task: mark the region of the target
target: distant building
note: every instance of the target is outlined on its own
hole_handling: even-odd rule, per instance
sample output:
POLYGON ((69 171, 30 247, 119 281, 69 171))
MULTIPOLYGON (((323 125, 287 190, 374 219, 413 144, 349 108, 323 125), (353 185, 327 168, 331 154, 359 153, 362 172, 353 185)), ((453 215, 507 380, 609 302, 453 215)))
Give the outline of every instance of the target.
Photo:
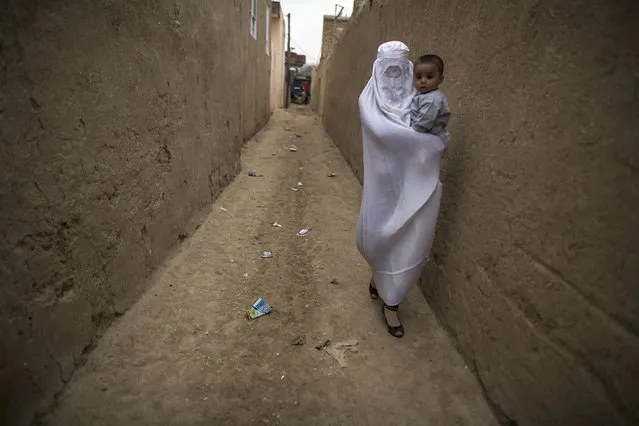
MULTIPOLYGON (((332 53, 334 45, 341 36, 342 33, 349 23, 351 18, 344 16, 324 15, 323 24, 323 30, 322 47, 320 61, 324 58, 328 57, 332 53)), ((353 10, 352 17, 359 15, 366 6, 370 4, 370 0, 353 0, 353 10)))
POLYGON ((306 64, 306 55, 297 54, 297 53, 290 51, 286 53, 286 58, 288 63, 290 67, 300 68, 306 64))
POLYGON ((342 16, 338 17, 331 15, 324 15, 323 24, 323 29, 322 48, 320 61, 331 54, 334 44, 339 38, 342 32, 347 26, 350 18, 342 16))

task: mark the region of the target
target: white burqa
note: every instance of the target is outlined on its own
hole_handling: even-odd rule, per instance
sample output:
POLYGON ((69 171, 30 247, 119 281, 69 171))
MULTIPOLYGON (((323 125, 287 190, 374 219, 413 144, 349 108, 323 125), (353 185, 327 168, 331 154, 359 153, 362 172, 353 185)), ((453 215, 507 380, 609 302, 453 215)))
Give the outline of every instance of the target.
POLYGON ((405 299, 412 285, 416 282, 425 263, 432 245, 442 192, 439 176, 441 155, 448 141, 433 135, 414 131, 410 126, 410 105, 415 92, 413 80, 413 65, 408 59, 409 48, 404 44, 396 41, 383 44, 379 47, 371 78, 359 98, 359 104, 362 127, 364 168, 363 196, 357 230, 356 245, 372 269, 374 280, 381 298, 389 306, 397 305, 405 299))

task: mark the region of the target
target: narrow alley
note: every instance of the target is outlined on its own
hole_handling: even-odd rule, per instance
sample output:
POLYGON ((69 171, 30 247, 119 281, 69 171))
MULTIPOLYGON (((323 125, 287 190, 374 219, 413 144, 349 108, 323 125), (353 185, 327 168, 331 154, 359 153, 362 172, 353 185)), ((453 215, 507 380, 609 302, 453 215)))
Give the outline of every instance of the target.
POLYGON ((560 0, 443 2, 432 0, 274 0, 69 1, 6 0, 0 22, 0 426, 209 426, 224 425, 639 426, 639 214, 639 58, 637 46, 638 1, 565 2, 560 0), (256 312, 253 305, 266 302, 268 312, 256 312))
POLYGON ((455 349, 416 287, 402 312, 408 338, 397 340, 386 332, 379 303, 370 300, 367 290, 369 271, 353 243, 362 187, 314 114, 299 106, 289 111, 277 110, 268 125, 243 147, 241 174, 223 192, 198 230, 182 244, 178 253, 157 272, 154 285, 108 331, 57 399, 55 410, 39 420, 45 425, 167 425, 218 425, 299 424, 322 425, 496 425, 478 382, 455 349), (328 339, 333 344, 356 340, 355 351, 345 354, 345 368, 326 351, 314 348, 328 339), (250 321, 244 313, 259 296, 273 306, 272 313, 250 321), (302 237, 295 234, 304 226, 312 230, 302 237), (260 258, 264 251, 272 251, 273 259, 260 258))

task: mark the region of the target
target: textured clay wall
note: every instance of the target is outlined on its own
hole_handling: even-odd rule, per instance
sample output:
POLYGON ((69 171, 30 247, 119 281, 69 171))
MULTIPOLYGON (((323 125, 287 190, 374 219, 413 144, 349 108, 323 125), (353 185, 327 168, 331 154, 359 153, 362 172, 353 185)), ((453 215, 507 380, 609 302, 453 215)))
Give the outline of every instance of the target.
POLYGON ((325 84, 326 76, 326 65, 329 61, 325 60, 318 64, 317 68, 313 71, 311 76, 313 84, 311 86, 311 98, 310 103, 313 110, 322 116, 323 110, 323 103, 325 98, 324 94, 326 90, 325 84))
MULTIPOLYGON (((227 67, 227 63, 237 63, 239 58, 239 65, 233 68, 233 72, 226 74, 218 74, 217 82, 221 84, 224 80, 231 81, 240 77, 241 88, 235 91, 234 99, 229 99, 231 95, 216 98, 220 109, 224 108, 224 104, 232 105, 240 96, 240 103, 239 110, 241 125, 245 142, 249 139, 266 124, 270 116, 270 91, 271 57, 266 54, 266 12, 271 10, 271 2, 266 0, 257 0, 257 39, 252 38, 249 33, 250 0, 234 0, 232 9, 235 15, 222 25, 211 27, 217 37, 214 41, 216 46, 227 43, 221 29, 233 28, 231 34, 237 33, 237 40, 241 43, 239 49, 232 53, 221 55, 215 61, 216 65, 227 67), (240 57, 233 59, 233 55, 240 57)), ((222 0, 206 3, 206 8, 218 15, 217 8, 229 8, 228 1, 222 0)))
POLYGON ((145 287, 152 272, 180 242, 192 232, 199 218, 239 169, 240 150, 244 141, 267 122, 269 114, 269 59, 264 48, 265 2, 259 2, 258 41, 249 36, 248 2, 159 0, 147 1, 30 1, 6 0, 0 18, 0 394, 0 424, 29 424, 33 413, 46 408, 105 326, 125 311, 145 287))
POLYGON ((442 55, 446 62, 445 86, 453 113, 451 130, 456 143, 443 166, 444 197, 435 245, 421 284, 426 296, 478 376, 505 424, 522 426, 557 425, 639 425, 639 268, 639 151, 636 140, 639 129, 639 45, 635 27, 639 21, 638 3, 629 0, 577 2, 553 0, 500 1, 374 0, 353 21, 327 63, 323 111, 325 126, 361 179, 362 163, 357 97, 367 81, 378 43, 394 39, 406 41, 415 57, 430 51, 442 55))

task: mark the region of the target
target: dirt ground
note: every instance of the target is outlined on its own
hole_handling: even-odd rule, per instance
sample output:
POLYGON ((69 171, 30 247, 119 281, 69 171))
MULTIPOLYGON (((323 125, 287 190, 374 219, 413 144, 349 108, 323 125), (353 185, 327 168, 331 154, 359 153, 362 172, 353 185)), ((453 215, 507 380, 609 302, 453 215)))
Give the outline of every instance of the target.
POLYGON ((386 332, 379 303, 370 300, 367 290, 369 273, 353 242, 362 188, 315 116, 299 108, 290 112, 276 111, 267 127, 244 147, 242 174, 223 192, 197 232, 184 242, 178 253, 158 272, 156 282, 130 311, 111 327, 58 399, 57 408, 41 422, 50 425, 247 425, 270 424, 297 425, 497 425, 477 382, 451 344, 417 288, 401 308, 407 335, 399 341, 386 332), (328 352, 314 347, 327 339, 334 343, 356 338, 358 351, 347 355, 344 369, 328 352), (269 315, 249 322, 244 311, 260 296, 275 308, 269 315), (308 235, 299 237, 295 233, 302 227, 313 227, 308 235), (273 259, 261 259, 263 251, 273 251, 273 259), (298 147, 297 153, 288 149, 290 143, 298 147), (247 176, 253 170, 264 176, 247 176), (283 227, 271 226, 277 220, 283 227))

